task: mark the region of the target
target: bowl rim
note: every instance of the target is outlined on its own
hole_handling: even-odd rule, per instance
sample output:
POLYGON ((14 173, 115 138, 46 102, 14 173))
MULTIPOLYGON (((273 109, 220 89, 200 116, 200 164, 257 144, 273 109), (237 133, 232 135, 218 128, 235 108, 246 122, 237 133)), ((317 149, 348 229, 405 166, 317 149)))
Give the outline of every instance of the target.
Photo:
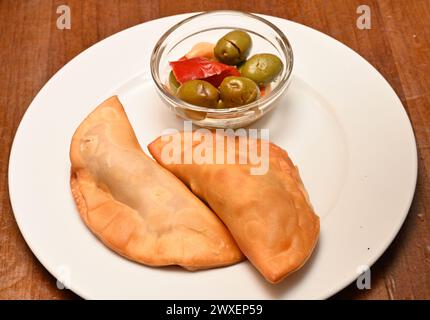
POLYGON ((247 12, 235 10, 212 10, 195 14, 180 21, 168 29, 160 38, 155 45, 151 54, 150 63, 151 76, 160 94, 171 103, 176 105, 181 108, 201 112, 222 115, 240 113, 259 106, 263 104, 269 104, 278 98, 288 86, 290 82, 294 63, 294 57, 291 45, 286 35, 273 23, 255 14, 247 12), (179 27, 197 18, 204 16, 214 14, 228 14, 241 15, 262 22, 270 27, 279 37, 282 43, 281 48, 285 56, 288 63, 285 67, 286 72, 284 77, 281 81, 268 96, 263 97, 251 103, 242 106, 222 109, 202 107, 188 103, 178 98, 165 88, 165 84, 162 83, 158 74, 158 57, 161 49, 168 36, 179 27))

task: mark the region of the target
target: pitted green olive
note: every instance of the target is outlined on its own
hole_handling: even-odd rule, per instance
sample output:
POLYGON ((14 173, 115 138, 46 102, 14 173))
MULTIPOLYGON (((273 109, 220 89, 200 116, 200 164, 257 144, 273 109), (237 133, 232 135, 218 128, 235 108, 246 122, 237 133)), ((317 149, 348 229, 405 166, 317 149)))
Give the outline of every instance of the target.
POLYGON ((178 88, 177 93, 177 97, 184 101, 194 105, 212 108, 216 108, 218 104, 219 97, 219 93, 216 87, 208 82, 201 80, 191 80, 184 83, 178 88))
POLYGON ((247 61, 245 61, 241 63, 237 66, 237 70, 238 70, 240 74, 242 74, 242 70, 246 62, 247 61))
POLYGON ((272 54, 256 54, 246 61, 240 69, 241 75, 255 81, 258 85, 262 85, 267 83, 275 79, 277 75, 281 72, 283 65, 281 60, 276 56, 272 54))
POLYGON ((249 54, 252 46, 252 40, 250 36, 245 32, 240 30, 235 30, 228 33, 219 40, 216 45, 214 49, 214 53, 216 58, 221 62, 230 65, 236 65, 244 61, 249 54))
POLYGON ((169 83, 169 87, 173 94, 174 92, 174 95, 177 91, 180 85, 180 84, 175 77, 173 73, 173 71, 171 71, 169 75, 169 80, 168 78, 169 83))
POLYGON ((245 105, 254 101, 259 97, 259 89, 255 82, 245 77, 241 77, 229 76, 224 79, 219 87, 221 100, 222 100, 224 105, 229 108, 234 107, 245 105))
POLYGON ((220 99, 218 102, 217 107, 215 108, 219 109, 223 109, 226 108, 226 107, 223 101, 220 99))

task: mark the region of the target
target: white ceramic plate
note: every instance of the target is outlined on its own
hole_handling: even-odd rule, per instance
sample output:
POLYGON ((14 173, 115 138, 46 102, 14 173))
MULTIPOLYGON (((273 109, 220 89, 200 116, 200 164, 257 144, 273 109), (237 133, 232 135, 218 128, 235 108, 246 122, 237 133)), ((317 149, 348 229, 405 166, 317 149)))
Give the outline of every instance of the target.
POLYGON ((274 17, 266 17, 280 28, 289 38, 295 54, 294 78, 289 90, 275 110, 252 126, 270 129, 271 140, 287 150, 300 169, 316 211, 321 218, 321 234, 319 244, 307 265, 278 285, 268 284, 247 261, 231 267, 189 273, 177 267, 151 268, 128 261, 108 249, 90 233, 79 217, 69 190, 69 145, 75 129, 88 113, 103 100, 118 92, 143 148, 167 127, 182 128, 182 123, 160 102, 148 73, 149 59, 153 46, 162 33, 186 15, 180 15, 148 22, 123 31, 100 42, 80 54, 59 71, 41 90, 28 109, 18 129, 11 152, 9 168, 9 187, 12 206, 19 227, 30 248, 45 267, 83 298, 202 299, 257 299, 328 298, 357 278, 357 270, 363 265, 372 265, 392 241, 405 219, 414 193, 417 171, 417 157, 414 136, 408 117, 400 101, 390 86, 374 68, 356 53, 330 37, 302 25, 274 17))

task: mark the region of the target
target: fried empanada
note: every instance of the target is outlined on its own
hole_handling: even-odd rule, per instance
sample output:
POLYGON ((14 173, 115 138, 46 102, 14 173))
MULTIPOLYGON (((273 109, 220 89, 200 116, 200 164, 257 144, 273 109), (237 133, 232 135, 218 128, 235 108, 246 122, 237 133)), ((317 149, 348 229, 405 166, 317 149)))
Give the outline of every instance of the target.
POLYGON ((121 255, 138 262, 152 266, 178 265, 191 270, 229 265, 238 262, 244 258, 230 234, 218 217, 177 178, 146 155, 141 149, 123 108, 118 98, 114 96, 102 103, 83 121, 73 136, 70 150, 71 168, 71 189, 81 217, 94 234, 109 247, 121 255))
MULTIPOLYGON (((288 156, 287 152, 275 145, 266 141, 268 153, 267 173, 252 175, 251 168, 255 167, 249 157, 250 152, 244 155, 239 152, 239 139, 233 136, 233 144, 229 143, 227 135, 213 132, 211 136, 193 134, 192 140, 184 143, 184 139, 190 139, 191 132, 182 132, 158 138, 149 145, 150 152, 158 162, 186 183, 194 193, 206 202, 225 224, 232 234, 243 253, 268 281, 272 283, 279 282, 289 274, 300 268, 308 259, 316 245, 319 234, 319 217, 315 214, 297 169, 288 156), (181 155, 174 162, 170 157, 175 153, 181 155), (222 158, 217 151, 217 144, 221 144, 222 158), (230 159, 230 164, 226 164, 229 153, 234 155, 230 159), (204 158, 196 163, 195 157, 200 155, 204 158), (221 158, 224 163, 220 163, 221 158)), ((261 149, 262 140, 245 137, 245 149, 240 150, 261 149)))

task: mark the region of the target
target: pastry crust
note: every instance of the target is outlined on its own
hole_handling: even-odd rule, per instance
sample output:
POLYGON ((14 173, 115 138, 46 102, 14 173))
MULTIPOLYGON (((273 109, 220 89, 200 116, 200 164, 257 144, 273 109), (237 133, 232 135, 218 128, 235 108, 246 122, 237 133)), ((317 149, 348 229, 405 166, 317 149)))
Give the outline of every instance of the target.
MULTIPOLYGON (((297 169, 288 156, 287 152, 275 145, 267 142, 269 152, 268 171, 261 175, 251 175, 249 156, 246 164, 239 164, 239 147, 238 138, 233 138, 236 142, 233 146, 228 144, 226 135, 213 133, 213 163, 196 164, 194 158, 192 164, 169 164, 162 157, 163 147, 172 142, 181 143, 181 158, 187 153, 192 155, 203 139, 193 137, 193 143, 184 144, 184 132, 157 139, 148 146, 150 152, 158 162, 187 184, 193 192, 206 202, 225 224, 232 234, 243 253, 269 282, 276 283, 303 266, 311 254, 318 240, 320 226, 319 217, 315 214, 297 169), (224 160, 231 147, 236 158, 235 164, 215 164, 217 141, 223 141, 224 160)), ((262 141, 245 138, 247 147, 260 149, 262 141)))
POLYGON ((209 208, 190 192, 188 188, 173 175, 147 156, 141 149, 119 99, 115 96, 106 100, 91 113, 80 125, 73 136, 70 150, 71 168, 71 190, 81 217, 94 234, 110 248, 126 258, 151 266, 179 265, 190 270, 209 268, 229 265, 242 260, 243 256, 230 234, 223 224, 209 208))

